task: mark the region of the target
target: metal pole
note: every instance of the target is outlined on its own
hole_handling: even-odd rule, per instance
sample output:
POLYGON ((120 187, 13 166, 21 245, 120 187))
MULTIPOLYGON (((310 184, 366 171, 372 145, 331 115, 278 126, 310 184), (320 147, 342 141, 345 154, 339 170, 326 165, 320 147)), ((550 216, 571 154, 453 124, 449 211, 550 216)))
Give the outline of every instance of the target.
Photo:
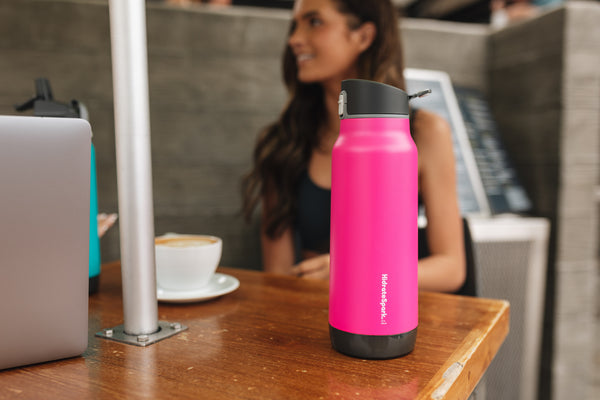
POLYGON ((109 0, 112 53, 115 129, 117 165, 118 194, 120 221, 121 259, 123 294, 124 319, 123 330, 128 335, 147 335, 159 331, 154 250, 154 234, 149 112, 145 4, 145 0, 109 0))

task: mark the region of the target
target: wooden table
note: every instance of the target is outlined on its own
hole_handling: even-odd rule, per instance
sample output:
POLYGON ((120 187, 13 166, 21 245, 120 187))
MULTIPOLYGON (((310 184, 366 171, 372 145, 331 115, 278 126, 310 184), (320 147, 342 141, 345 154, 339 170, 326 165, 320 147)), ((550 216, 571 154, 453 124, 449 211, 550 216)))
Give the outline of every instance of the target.
POLYGON ((67 399, 100 398, 255 399, 327 399, 331 398, 396 399, 466 399, 481 377, 508 333, 509 307, 508 302, 430 293, 420 293, 420 322, 415 350, 403 358, 381 361, 370 361, 351 358, 338 353, 331 348, 328 333, 328 283, 268 275, 260 272, 223 268, 219 271, 237 277, 241 283, 239 290, 203 304, 159 304, 159 320, 180 322, 190 327, 187 331, 147 347, 137 347, 95 337, 95 332, 123 323, 119 263, 103 265, 100 292, 90 297, 89 332, 89 348, 81 357, 0 372, 0 398, 54 398, 67 399))

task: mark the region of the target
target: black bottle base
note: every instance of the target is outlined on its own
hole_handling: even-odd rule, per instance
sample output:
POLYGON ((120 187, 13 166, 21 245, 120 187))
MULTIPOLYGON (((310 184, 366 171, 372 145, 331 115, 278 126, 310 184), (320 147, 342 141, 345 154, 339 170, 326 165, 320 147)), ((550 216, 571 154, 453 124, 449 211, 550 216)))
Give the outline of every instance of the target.
POLYGON ((365 335, 355 334, 339 330, 330 325, 330 337, 333 348, 341 353, 354 357, 365 359, 387 359, 399 357, 408 354, 413 350, 417 334, 417 328, 405 333, 394 335, 386 335, 382 336, 376 335, 365 335))
POLYGON ((90 277, 89 280, 89 294, 93 294, 97 292, 99 288, 100 275, 97 275, 93 277, 90 277))

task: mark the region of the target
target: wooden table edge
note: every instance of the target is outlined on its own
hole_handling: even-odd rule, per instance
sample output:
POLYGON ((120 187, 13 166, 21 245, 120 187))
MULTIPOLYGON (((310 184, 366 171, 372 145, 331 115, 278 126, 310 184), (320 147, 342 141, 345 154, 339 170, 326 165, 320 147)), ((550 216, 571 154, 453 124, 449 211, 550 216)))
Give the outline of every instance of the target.
POLYGON ((486 301, 492 301, 498 308, 495 319, 487 327, 485 332, 472 331, 468 336, 421 393, 418 399, 429 399, 434 400, 468 398, 484 375, 488 367, 494 358, 509 332, 510 310, 510 303, 505 300, 480 299, 486 301), (477 345, 471 351, 465 351, 469 346, 470 341, 476 341, 477 345))

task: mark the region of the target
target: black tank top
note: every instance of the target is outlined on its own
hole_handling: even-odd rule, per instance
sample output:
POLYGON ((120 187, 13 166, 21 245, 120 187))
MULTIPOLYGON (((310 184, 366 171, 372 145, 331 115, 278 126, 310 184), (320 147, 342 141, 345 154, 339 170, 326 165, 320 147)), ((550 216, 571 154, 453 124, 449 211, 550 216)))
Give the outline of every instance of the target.
POLYGON ((319 187, 310 179, 307 169, 303 173, 298 186, 297 203, 297 212, 295 225, 300 242, 300 248, 304 250, 310 250, 319 253, 329 253, 330 227, 330 218, 331 190, 326 188, 319 187))
MULTIPOLYGON (((330 220, 331 190, 329 189, 320 187, 313 182, 310 177, 306 169, 302 174, 297 187, 297 211, 295 221, 295 233, 298 241, 298 245, 301 250, 308 250, 320 253, 328 253, 330 242, 330 220)), ((418 239, 419 251, 419 259, 423 258, 429 255, 425 229, 419 229, 418 239)), ((416 113, 416 109, 411 115, 411 122, 416 113)), ((423 204, 419 195, 419 207, 423 204)))

